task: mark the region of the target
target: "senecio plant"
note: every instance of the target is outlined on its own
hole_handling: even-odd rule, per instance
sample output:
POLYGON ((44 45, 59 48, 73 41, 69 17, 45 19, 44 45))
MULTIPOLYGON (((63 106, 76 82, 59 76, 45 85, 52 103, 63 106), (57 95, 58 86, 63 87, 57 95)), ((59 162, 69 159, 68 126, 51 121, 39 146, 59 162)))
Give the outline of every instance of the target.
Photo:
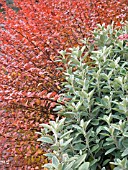
POLYGON ((62 51, 59 53, 61 54, 60 59, 56 61, 63 62, 66 68, 64 73, 65 81, 62 85, 63 92, 59 101, 64 103, 64 105, 59 105, 53 110, 60 116, 54 121, 50 121, 49 124, 41 124, 42 128, 41 136, 38 140, 42 142, 42 146, 47 145, 49 149, 45 155, 50 160, 48 164, 42 165, 50 170, 128 170, 128 40, 128 25, 126 22, 122 28, 114 28, 113 24, 106 27, 103 25, 98 25, 98 28, 93 33, 94 38, 91 42, 86 39, 83 40, 84 46, 70 49, 70 52, 62 51), (86 64, 85 60, 89 55, 91 62, 86 64))

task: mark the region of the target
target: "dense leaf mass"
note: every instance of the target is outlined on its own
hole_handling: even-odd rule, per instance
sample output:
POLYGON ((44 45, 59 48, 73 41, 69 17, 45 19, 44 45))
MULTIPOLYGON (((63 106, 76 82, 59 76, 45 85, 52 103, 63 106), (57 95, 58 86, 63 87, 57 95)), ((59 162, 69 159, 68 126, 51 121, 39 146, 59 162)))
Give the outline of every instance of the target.
POLYGON ((20 162, 23 169, 24 167, 25 158, 30 161, 26 158, 35 154, 35 159, 38 153, 33 148, 36 142, 35 130, 37 129, 39 121, 47 121, 46 115, 51 112, 52 109, 55 105, 59 96, 60 87, 59 85, 62 80, 63 82, 62 73, 60 70, 56 70, 57 67, 61 66, 61 63, 57 64, 54 61, 59 51, 74 46, 81 45, 80 39, 91 36, 90 31, 95 27, 97 23, 104 23, 107 25, 113 21, 120 26, 120 20, 127 20, 127 0, 83 0, 39 0, 38 1, 32 0, 17 0, 12 4, 6 5, 4 0, 1 1, 1 2, 0 25, 0 101, 0 106, 3 110, 1 113, 1 131, 0 129, 2 146, 5 143, 3 147, 3 152, 1 152, 2 159, 11 161, 15 164, 14 158, 24 160, 20 162), (9 145, 6 141, 9 141, 9 145))
POLYGON ((98 25, 98 29, 95 29, 93 43, 89 43, 87 39, 83 39, 84 45, 81 49, 80 47, 74 48, 70 48, 71 52, 68 52, 68 58, 65 51, 61 51, 62 56, 60 56, 60 60, 63 61, 67 60, 66 69, 64 74, 66 81, 63 82, 64 93, 60 95, 62 99, 68 98, 64 106, 60 105, 53 109, 64 118, 57 117, 56 121, 49 121, 48 125, 42 123, 42 131, 41 136, 38 140, 42 142, 42 144, 50 144, 50 148, 45 155, 52 161, 44 166, 51 170, 128 170, 128 92, 128 39, 127 35, 128 31, 128 25, 127 21, 121 29, 113 28, 113 24, 109 25, 105 29, 104 25, 98 25), (84 59, 89 55, 92 60, 92 63, 85 63, 84 59))

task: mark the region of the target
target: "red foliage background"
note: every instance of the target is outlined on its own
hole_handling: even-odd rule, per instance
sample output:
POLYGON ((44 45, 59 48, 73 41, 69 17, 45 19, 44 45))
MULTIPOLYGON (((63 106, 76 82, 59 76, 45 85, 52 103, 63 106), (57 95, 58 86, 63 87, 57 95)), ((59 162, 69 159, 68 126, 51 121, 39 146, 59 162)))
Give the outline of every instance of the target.
POLYGON ((79 45, 81 45, 80 40, 91 35, 90 31, 93 30, 97 23, 104 23, 107 25, 114 21, 118 25, 120 25, 120 20, 127 20, 127 0, 49 0, 17 0, 10 6, 6 6, 5 1, 1 2, 3 5, 4 12, 0 14, 0 106, 1 110, 0 115, 0 139, 1 147, 0 151, 1 158, 0 162, 3 169, 7 166, 10 170, 21 169, 41 169, 42 162, 46 161, 42 154, 45 150, 40 149, 39 145, 36 141, 37 139, 37 135, 35 135, 35 131, 39 131, 39 123, 43 122, 47 122, 49 118, 54 118, 54 116, 48 116, 52 111, 52 109, 55 105, 59 96, 60 84, 63 80, 61 71, 55 69, 61 65, 55 63, 54 61, 60 50, 79 45), (17 7, 18 11, 11 10, 15 7, 17 7))

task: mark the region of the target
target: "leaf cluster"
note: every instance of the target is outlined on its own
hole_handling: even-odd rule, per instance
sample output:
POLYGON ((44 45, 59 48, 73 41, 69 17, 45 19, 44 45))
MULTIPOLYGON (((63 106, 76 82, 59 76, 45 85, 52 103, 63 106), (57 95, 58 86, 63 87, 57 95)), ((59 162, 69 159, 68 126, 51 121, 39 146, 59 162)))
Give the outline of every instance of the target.
POLYGON ((124 170, 128 169, 128 43, 127 45, 128 39, 121 40, 120 36, 128 33, 128 26, 127 22, 122 29, 113 28, 113 24, 109 25, 105 29, 104 25, 98 25, 98 28, 93 32, 94 38, 92 43, 89 43, 88 39, 83 39, 84 47, 70 48, 70 52, 61 51, 60 59, 66 63, 66 70, 64 73, 66 81, 63 84, 64 94, 63 92, 61 101, 65 99, 65 106, 59 105, 53 110, 59 111, 57 113, 65 118, 59 119, 59 118, 55 121, 50 121, 49 125, 41 124, 43 127, 40 140, 43 143, 50 143, 50 153, 45 154, 51 161, 51 163, 43 165, 49 169, 64 170, 106 170, 110 169, 117 170, 124 170), (85 58, 89 55, 92 60, 91 63, 85 63, 85 58), (64 56, 68 54, 68 58, 64 56))

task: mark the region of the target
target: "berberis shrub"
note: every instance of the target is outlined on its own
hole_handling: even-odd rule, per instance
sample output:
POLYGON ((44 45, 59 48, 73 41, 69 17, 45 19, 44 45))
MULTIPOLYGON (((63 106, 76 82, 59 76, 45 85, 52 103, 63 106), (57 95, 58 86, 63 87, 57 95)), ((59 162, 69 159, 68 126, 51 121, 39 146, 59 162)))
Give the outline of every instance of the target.
POLYGON ((93 32, 94 37, 92 41, 85 39, 83 41, 84 45, 81 49, 80 47, 69 49, 71 52, 61 51, 58 62, 62 61, 65 65, 66 70, 64 74, 65 82, 61 85, 63 86, 61 98, 59 99, 64 105, 58 105, 54 110, 61 116, 55 121, 50 121, 49 124, 40 124, 43 128, 41 134, 41 138, 37 139, 49 147, 48 152, 45 154, 51 161, 43 166, 51 170, 113 170, 128 170, 128 46, 127 37, 128 25, 127 23, 121 28, 113 28, 113 24, 106 27, 103 25, 98 25, 98 28, 93 32), (89 55, 92 62, 85 64, 85 60, 89 55))

